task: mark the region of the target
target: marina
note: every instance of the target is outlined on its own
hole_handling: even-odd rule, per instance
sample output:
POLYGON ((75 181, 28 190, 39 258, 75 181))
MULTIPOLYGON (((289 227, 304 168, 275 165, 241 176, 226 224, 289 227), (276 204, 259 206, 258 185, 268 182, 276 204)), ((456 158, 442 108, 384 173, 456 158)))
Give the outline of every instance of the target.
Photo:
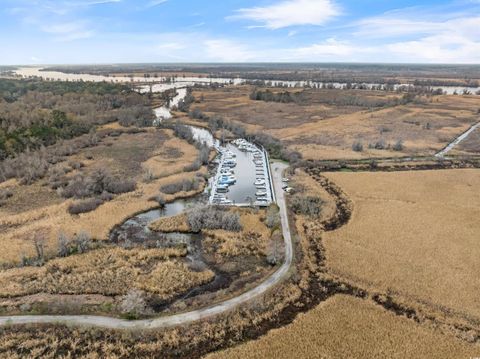
POLYGON ((237 139, 223 146, 217 144, 216 149, 219 154, 218 167, 216 175, 211 180, 211 188, 209 200, 210 204, 221 205, 250 206, 267 206, 276 201, 272 192, 272 186, 268 159, 268 155, 264 149, 244 139, 237 139))

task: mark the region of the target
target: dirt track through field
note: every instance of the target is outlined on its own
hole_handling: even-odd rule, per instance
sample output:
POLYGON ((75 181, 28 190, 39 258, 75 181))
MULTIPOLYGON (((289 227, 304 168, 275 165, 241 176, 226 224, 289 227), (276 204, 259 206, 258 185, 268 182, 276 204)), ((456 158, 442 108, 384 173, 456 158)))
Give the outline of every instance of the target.
POLYGON ((458 137, 441 151, 434 155, 438 158, 441 158, 450 151, 461 142, 467 138, 470 134, 478 128, 480 127, 480 122, 478 122, 472 126, 465 132, 458 137))
POLYGON ((277 271, 258 286, 236 297, 210 307, 188 312, 158 318, 142 320, 127 320, 103 316, 81 315, 40 315, 10 316, 0 317, 0 326, 15 324, 37 324, 41 323, 96 326, 99 327, 115 329, 149 329, 169 327, 188 323, 227 312, 261 295, 278 284, 288 273, 293 260, 293 249, 285 199, 285 194, 282 188, 282 174, 288 165, 281 163, 272 163, 272 172, 274 187, 280 212, 283 235, 285 243, 285 261, 277 271))

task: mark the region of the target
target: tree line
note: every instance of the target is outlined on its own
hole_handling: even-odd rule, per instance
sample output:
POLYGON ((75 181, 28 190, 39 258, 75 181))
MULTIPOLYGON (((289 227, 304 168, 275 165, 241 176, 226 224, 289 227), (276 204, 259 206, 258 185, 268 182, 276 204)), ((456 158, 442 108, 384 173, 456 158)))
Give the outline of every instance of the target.
POLYGON ((295 103, 299 103, 304 102, 305 99, 303 91, 301 92, 291 92, 287 91, 277 92, 273 92, 268 89, 263 91, 262 90, 254 89, 249 96, 251 100, 260 101, 271 102, 290 103, 294 102, 295 103))

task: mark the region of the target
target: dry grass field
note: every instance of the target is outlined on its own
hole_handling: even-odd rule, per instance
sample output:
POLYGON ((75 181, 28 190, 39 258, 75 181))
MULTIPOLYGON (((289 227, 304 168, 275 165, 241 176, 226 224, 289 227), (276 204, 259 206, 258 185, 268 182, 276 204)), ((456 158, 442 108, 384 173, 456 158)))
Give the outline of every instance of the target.
POLYGON ((455 339, 446 337, 434 329, 421 327, 403 317, 398 317, 369 301, 342 295, 336 295, 319 305, 311 311, 301 315, 291 324, 285 327, 271 331, 266 335, 258 339, 221 352, 205 356, 209 359, 240 358, 362 358, 368 359, 375 358, 454 358, 463 359, 478 355, 478 348, 455 339))
MULTIPOLYGON (((197 108, 210 115, 216 115, 242 123, 251 132, 263 130, 280 139, 292 149, 297 150, 310 159, 329 159, 383 157, 406 155, 431 155, 438 151, 478 120, 478 111, 480 104, 480 96, 447 96, 419 97, 417 101, 404 105, 382 107, 368 104, 387 102, 395 98, 402 98, 400 94, 376 91, 354 90, 306 90, 306 103, 281 103, 250 100, 249 95, 253 88, 250 86, 194 91, 196 99, 203 98, 202 102, 194 104, 191 108, 197 108), (332 104, 333 100, 342 99, 346 97, 356 98, 357 105, 332 104), (352 151, 352 143, 360 141, 365 149, 361 152, 352 151), (392 147, 400 139, 405 147, 400 151, 393 151, 392 147), (368 147, 383 142, 386 149, 368 147)), ((271 91, 282 91, 277 88, 271 91)))
POLYGON ((51 260, 44 267, 28 267, 5 270, 0 273, 0 297, 7 298, 41 293, 54 294, 99 294, 109 296, 121 295, 133 288, 144 290, 145 292, 158 294, 161 299, 166 300, 193 287, 207 282, 213 278, 212 271, 194 272, 183 263, 171 258, 186 256, 186 251, 182 249, 168 248, 169 249, 128 250, 117 248, 111 248, 92 251, 85 254, 51 260))
POLYGON ((336 231, 325 233, 324 238, 328 271, 373 292, 389 293, 395 298, 415 307, 422 306, 463 319, 480 321, 480 306, 478 302, 480 266, 479 258, 480 210, 480 171, 476 169, 461 170, 418 171, 385 173, 328 173, 327 177, 332 180, 344 190, 354 203, 353 217, 348 224, 336 231))
MULTIPOLYGON (((271 231, 265 224, 265 210, 254 211, 247 208, 232 208, 231 211, 239 214, 241 223, 243 228, 240 232, 235 232, 224 230, 203 230, 204 237, 203 246, 207 253, 220 257, 234 257, 243 255, 266 256, 271 239, 271 231)), ((164 232, 187 232, 191 231, 186 214, 181 214, 176 216, 161 218, 150 224, 150 228, 155 231, 164 232)))
POLYGON ((271 231, 265 224, 265 210, 260 210, 256 213, 248 209, 233 209, 239 213, 243 229, 240 233, 229 232, 222 230, 217 230, 213 231, 209 230, 205 231, 206 239, 204 244, 206 251, 219 257, 232 257, 245 255, 262 256, 266 256, 272 239, 271 235, 271 231))
POLYGON ((85 312, 118 314, 122 296, 133 290, 139 290, 153 303, 166 303, 195 287, 200 286, 213 280, 215 274, 207 269, 201 270, 193 269, 182 260, 188 254, 185 248, 144 249, 138 248, 129 250, 111 247, 63 258, 54 259, 41 267, 28 267, 5 270, 0 273, 0 311, 7 313, 23 313, 32 311, 47 313, 57 312, 62 314, 85 312))
MULTIPOLYGON (((32 240, 35 233, 42 230, 46 235, 45 252, 47 256, 57 251, 56 239, 59 232, 63 232, 69 236, 85 231, 97 240, 105 240, 112 228, 134 214, 158 206, 151 198, 159 193, 160 186, 187 178, 195 178, 195 173, 184 173, 183 168, 194 161, 198 152, 195 147, 174 137, 169 130, 152 130, 146 133, 132 134, 124 134, 118 137, 108 138, 96 147, 88 148, 69 158, 74 162, 81 162, 85 166, 73 172, 72 176, 79 173, 87 175, 98 168, 103 168, 122 178, 134 180, 136 184, 136 191, 116 196, 113 200, 106 202, 92 212, 76 215, 70 215, 67 210, 73 200, 62 198, 42 181, 29 185, 21 185, 15 181, 9 181, 2 184, 2 188, 9 188, 13 194, 0 208, 0 247, 4 249, 0 255, 0 265, 8 265, 19 262, 23 256, 32 257, 35 252, 32 240), (145 182, 142 178, 147 170, 152 174, 152 180, 145 182)), ((167 201, 179 196, 184 196, 190 194, 181 192, 174 195, 164 196, 167 201)))
POLYGON ((451 154, 465 154, 469 155, 476 154, 476 155, 480 154, 480 128, 476 128, 469 136, 455 147, 451 152, 451 154))

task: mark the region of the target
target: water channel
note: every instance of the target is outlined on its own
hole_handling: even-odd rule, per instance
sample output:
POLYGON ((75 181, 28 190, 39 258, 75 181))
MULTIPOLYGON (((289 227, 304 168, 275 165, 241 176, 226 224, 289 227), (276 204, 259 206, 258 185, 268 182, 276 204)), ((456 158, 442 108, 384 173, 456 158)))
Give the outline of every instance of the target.
MULTIPOLYGON (((177 89, 189 87, 197 83, 209 84, 210 83, 240 85, 249 81, 252 82, 257 80, 250 80, 239 78, 189 77, 177 77, 174 82, 166 82, 167 79, 163 77, 143 77, 109 76, 85 74, 64 73, 57 71, 41 71, 42 67, 22 67, 15 70, 16 74, 23 77, 39 77, 44 79, 68 81, 84 81, 126 83, 152 83, 149 85, 140 86, 140 92, 163 92, 170 89, 177 88, 177 89)), ((300 81, 291 81, 265 80, 266 83, 274 87, 287 87, 291 88, 312 87, 331 87, 337 89, 341 89, 346 87, 348 83, 332 82, 300 81)), ((475 94, 480 91, 480 87, 452 86, 425 86, 435 90, 441 90, 446 94, 451 95, 455 93, 461 94, 465 91, 475 94)), ((370 89, 385 88, 386 85, 374 83, 352 83, 353 86, 364 86, 370 89)), ((395 90, 403 86, 413 86, 408 84, 393 84, 395 90)))

